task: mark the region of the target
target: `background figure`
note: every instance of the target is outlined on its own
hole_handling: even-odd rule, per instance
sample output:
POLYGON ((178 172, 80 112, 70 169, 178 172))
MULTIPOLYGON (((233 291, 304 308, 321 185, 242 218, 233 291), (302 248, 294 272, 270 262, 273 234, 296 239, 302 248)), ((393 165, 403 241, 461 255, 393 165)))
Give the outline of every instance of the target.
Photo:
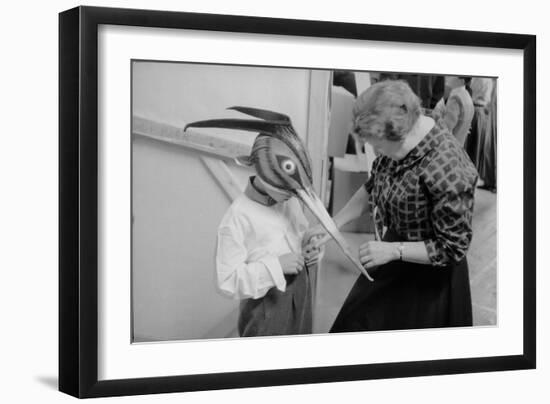
POLYGON ((484 158, 480 168, 481 175, 484 182, 483 188, 484 187, 495 192, 497 183, 497 89, 495 84, 493 87, 489 113, 490 118, 489 120, 489 127, 486 133, 487 134, 484 146, 484 158))
POLYGON ((432 75, 408 74, 398 74, 397 78, 406 81, 414 92, 421 100, 421 104, 428 116, 442 98, 443 98, 445 87, 445 80, 444 76, 432 75))
POLYGON ((496 139, 497 135, 496 114, 496 84, 494 79, 488 78, 474 77, 471 84, 472 90, 472 94, 475 110, 471 132, 466 141, 465 147, 468 154, 477 168, 483 183, 481 187, 488 189, 494 192, 496 189, 496 139))
POLYGON ((371 84, 375 84, 381 81, 388 80, 401 80, 406 81, 411 89, 420 98, 421 106, 427 115, 430 115, 440 100, 444 97, 445 89, 445 76, 422 74, 411 74, 382 72, 371 72, 371 84))
POLYGON ((350 71, 343 71, 335 70, 333 74, 333 85, 341 87, 347 90, 351 94, 355 97, 357 97, 357 88, 355 76, 355 73, 350 71))
POLYGON ((370 76, 371 85, 375 84, 381 81, 388 80, 397 80, 398 78, 398 74, 394 73, 386 72, 369 72, 370 76))
POLYGON ((465 141, 470 129, 474 113, 474 107, 472 99, 466 87, 467 83, 471 78, 454 76, 447 76, 445 82, 450 91, 447 101, 440 100, 433 111, 433 117, 437 120, 441 119, 442 121, 458 140, 461 145, 464 145, 465 141))

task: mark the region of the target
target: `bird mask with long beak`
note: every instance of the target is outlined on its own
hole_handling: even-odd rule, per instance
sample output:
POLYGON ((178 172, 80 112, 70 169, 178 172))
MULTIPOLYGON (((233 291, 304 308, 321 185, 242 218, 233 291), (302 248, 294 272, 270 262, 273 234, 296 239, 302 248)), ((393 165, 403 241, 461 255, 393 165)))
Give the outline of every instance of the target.
POLYGON ((372 279, 356 257, 352 254, 348 245, 319 198, 314 192, 312 184, 312 174, 310 157, 302 142, 296 133, 288 116, 276 112, 253 108, 236 106, 228 108, 260 119, 218 119, 199 121, 188 124, 185 128, 217 128, 241 130, 260 133, 255 140, 250 156, 241 156, 236 159, 239 164, 254 167, 260 178, 269 185, 299 198, 309 209, 357 269, 371 281, 372 279))

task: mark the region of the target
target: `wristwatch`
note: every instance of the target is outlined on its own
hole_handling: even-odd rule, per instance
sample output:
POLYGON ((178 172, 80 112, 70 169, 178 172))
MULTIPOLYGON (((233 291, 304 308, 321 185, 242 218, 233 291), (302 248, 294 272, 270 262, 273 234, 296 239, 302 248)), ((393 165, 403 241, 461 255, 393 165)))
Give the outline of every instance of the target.
POLYGON ((402 261, 403 259, 404 243, 402 242, 400 242, 398 246, 399 254, 399 260, 402 261))

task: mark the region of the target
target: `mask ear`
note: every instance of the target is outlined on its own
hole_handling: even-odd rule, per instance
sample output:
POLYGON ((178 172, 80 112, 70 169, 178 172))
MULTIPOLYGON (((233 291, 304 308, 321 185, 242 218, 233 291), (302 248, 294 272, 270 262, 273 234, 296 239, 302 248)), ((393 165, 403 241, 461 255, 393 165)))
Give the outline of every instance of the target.
POLYGON ((241 166, 249 167, 253 165, 253 163, 252 159, 248 156, 239 156, 234 159, 237 164, 241 166))

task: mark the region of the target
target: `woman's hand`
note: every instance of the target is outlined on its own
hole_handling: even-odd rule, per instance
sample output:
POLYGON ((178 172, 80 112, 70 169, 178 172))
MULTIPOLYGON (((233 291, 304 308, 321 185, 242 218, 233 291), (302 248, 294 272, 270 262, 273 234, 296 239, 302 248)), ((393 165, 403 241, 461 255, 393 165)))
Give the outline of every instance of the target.
POLYGON ((359 258, 362 265, 367 269, 382 265, 394 260, 398 260, 400 256, 398 247, 395 243, 378 241, 368 241, 361 245, 359 251, 359 258))

